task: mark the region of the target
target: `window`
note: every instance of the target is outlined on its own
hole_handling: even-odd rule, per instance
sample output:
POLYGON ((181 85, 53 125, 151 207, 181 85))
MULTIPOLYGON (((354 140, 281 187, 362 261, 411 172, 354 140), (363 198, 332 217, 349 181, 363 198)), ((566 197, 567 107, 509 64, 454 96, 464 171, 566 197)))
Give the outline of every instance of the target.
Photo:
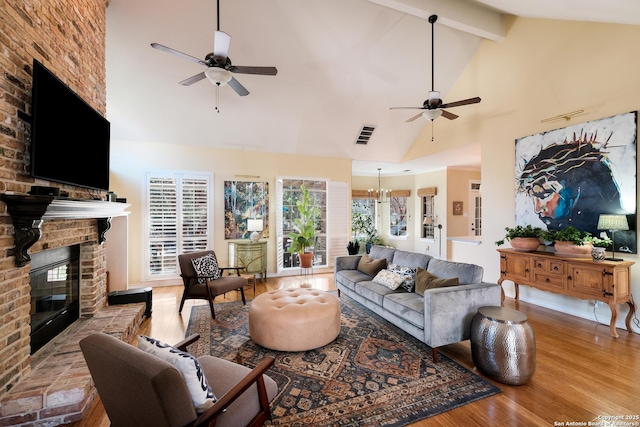
POLYGON ((291 242, 288 236, 289 232, 293 230, 294 221, 297 216, 297 210, 296 203, 301 196, 301 186, 304 185, 308 190, 312 204, 318 207, 320 211, 320 216, 317 220, 315 226, 316 234, 313 252, 314 256, 313 261, 313 266, 327 265, 327 181, 321 180, 289 179, 282 179, 282 228, 281 232, 282 238, 282 267, 286 268, 299 267, 299 262, 297 257, 288 252, 291 242))
POLYGON ((146 210, 145 219, 146 223, 145 250, 145 276, 147 280, 173 277, 178 273, 177 254, 207 249, 212 244, 212 223, 210 203, 212 178, 211 174, 196 174, 161 172, 147 174, 146 185, 146 210))
POLYGON ((376 207, 377 203, 371 199, 354 198, 352 201, 351 211, 352 210, 352 227, 353 239, 363 241, 367 239, 368 235, 366 231, 369 228, 376 229, 376 207))
POLYGON ((422 197, 422 219, 421 237, 429 239, 435 239, 435 229, 436 225, 435 210, 435 195, 428 195, 422 197))
POLYGON ((390 211, 390 237, 407 237, 408 214, 407 213, 407 197, 390 197, 389 201, 390 211))

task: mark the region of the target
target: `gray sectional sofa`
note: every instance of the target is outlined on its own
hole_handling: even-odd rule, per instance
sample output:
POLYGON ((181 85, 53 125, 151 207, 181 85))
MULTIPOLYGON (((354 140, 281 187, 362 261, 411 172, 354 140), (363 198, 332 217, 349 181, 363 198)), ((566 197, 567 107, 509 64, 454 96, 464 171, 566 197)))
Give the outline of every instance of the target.
POLYGON ((419 267, 440 279, 458 278, 459 285, 455 286, 426 289, 423 295, 415 292, 409 292, 401 287, 395 290, 373 281, 374 277, 357 269, 363 255, 336 256, 334 270, 334 278, 339 294, 343 293, 429 346, 433 349, 433 359, 437 362, 437 347, 470 339, 470 323, 480 306, 501 306, 501 289, 499 285, 482 281, 483 275, 483 268, 477 265, 440 260, 427 255, 380 246, 373 246, 368 257, 372 260, 386 259, 386 263, 414 269, 419 267))

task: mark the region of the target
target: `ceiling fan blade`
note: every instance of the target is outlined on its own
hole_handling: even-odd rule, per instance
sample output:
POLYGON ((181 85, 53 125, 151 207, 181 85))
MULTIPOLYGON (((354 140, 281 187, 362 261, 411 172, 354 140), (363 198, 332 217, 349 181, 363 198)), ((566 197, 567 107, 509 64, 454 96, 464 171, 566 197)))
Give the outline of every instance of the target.
POLYGON ((442 111, 441 115, 446 118, 450 120, 453 120, 459 117, 459 116, 449 112, 445 110, 440 110, 442 111))
POLYGON ((406 120, 406 122, 411 122, 421 117, 422 115, 422 113, 420 113, 406 120))
POLYGON ((268 75, 273 76, 277 75, 277 71, 276 67, 247 66, 233 66, 228 70, 234 73, 245 74, 264 75, 268 75))
POLYGON ((201 72, 191 77, 186 79, 179 82, 181 85, 188 86, 193 84, 205 78, 206 76, 204 72, 201 72))
POLYGON ((422 107, 390 107, 390 109, 425 109, 422 107))
POLYGON ((195 57, 165 46, 158 43, 151 43, 151 47, 160 50, 180 57, 187 60, 198 63, 202 65, 208 65, 204 61, 195 57))
POLYGON ((234 78, 232 77, 228 84, 237 94, 241 96, 245 96, 249 94, 249 91, 240 83, 234 78))
POLYGON ((230 35, 222 31, 215 31, 213 53, 215 57, 223 59, 223 63, 228 56, 228 52, 230 44, 230 35))
POLYGON ((444 104, 439 107, 443 108, 449 108, 466 105, 478 103, 481 101, 481 97, 473 97, 475 98, 471 98, 464 100, 458 101, 444 104))

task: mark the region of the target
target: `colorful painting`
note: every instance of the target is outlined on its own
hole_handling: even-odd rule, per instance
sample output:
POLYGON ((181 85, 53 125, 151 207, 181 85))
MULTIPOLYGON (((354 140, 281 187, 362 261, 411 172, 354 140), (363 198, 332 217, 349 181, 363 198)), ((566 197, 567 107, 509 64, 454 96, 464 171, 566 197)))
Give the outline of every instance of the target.
POLYGON ((269 238, 269 232, 268 185, 268 182, 230 181, 224 181, 225 215, 225 239, 249 239, 251 232, 247 230, 247 219, 262 219, 264 228, 261 234, 261 238, 269 238))
POLYGON ((598 236, 605 232, 611 237, 609 232, 597 229, 599 214, 626 214, 630 231, 620 231, 615 234, 616 252, 637 253, 636 231, 637 113, 635 111, 517 139, 515 143, 515 176, 516 194, 515 201, 516 225, 531 225, 550 230, 559 230, 571 226, 598 236))

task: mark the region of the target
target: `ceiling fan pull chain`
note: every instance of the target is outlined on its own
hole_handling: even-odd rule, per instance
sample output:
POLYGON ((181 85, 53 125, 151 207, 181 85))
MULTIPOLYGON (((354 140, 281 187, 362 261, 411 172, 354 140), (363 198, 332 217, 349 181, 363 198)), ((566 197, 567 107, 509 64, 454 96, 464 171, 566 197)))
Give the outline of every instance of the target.
POLYGON ((431 141, 434 142, 434 120, 431 120, 432 130, 432 136, 431 141))
POLYGON ((220 114, 219 103, 219 97, 220 83, 216 83, 216 104, 215 108, 218 114, 219 112, 220 114))

